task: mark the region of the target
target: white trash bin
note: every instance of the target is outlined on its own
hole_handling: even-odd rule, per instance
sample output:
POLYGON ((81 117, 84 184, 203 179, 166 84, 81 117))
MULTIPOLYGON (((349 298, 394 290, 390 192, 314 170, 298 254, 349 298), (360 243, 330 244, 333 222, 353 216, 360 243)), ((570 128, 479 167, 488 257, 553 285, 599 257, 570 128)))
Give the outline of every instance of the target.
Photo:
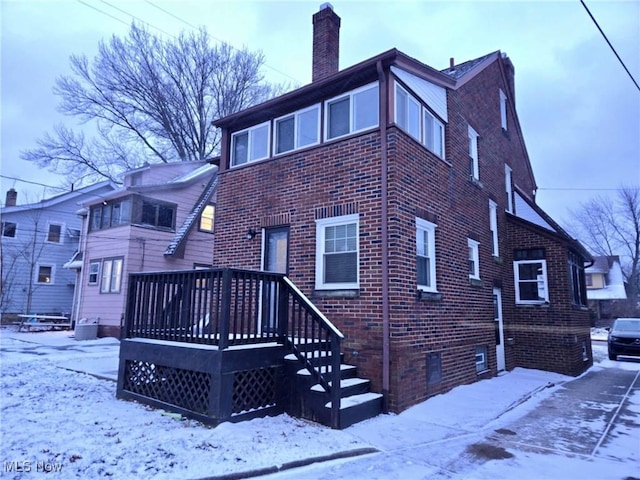
POLYGON ((94 340, 97 338, 98 326, 98 319, 91 319, 83 318, 78 321, 75 327, 74 334, 74 338, 79 341, 90 340, 94 340))

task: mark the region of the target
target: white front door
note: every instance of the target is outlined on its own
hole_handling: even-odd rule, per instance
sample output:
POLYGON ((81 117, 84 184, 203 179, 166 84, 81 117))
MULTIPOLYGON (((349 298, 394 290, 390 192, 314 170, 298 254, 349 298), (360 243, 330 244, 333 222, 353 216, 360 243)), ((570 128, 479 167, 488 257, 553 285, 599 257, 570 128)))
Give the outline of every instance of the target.
POLYGON ((504 338, 503 318, 502 313, 501 289, 495 287, 493 290, 494 318, 496 346, 497 370, 500 371, 504 371, 506 367, 505 359, 504 338))

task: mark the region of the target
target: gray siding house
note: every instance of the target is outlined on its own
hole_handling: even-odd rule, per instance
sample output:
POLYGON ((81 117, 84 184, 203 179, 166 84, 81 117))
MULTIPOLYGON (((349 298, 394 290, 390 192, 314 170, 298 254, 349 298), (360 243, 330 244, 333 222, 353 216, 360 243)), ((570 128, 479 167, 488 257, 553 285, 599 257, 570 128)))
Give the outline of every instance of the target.
POLYGON ((78 252, 81 229, 81 220, 77 213, 82 203, 98 199, 116 189, 115 183, 105 181, 34 203, 17 205, 17 191, 11 188, 7 193, 4 207, 0 208, 1 226, 1 236, 0 251, 2 271, 2 285, 0 296, 0 313, 4 322, 15 320, 17 315, 28 313, 51 314, 71 314, 77 273, 63 266, 78 252))

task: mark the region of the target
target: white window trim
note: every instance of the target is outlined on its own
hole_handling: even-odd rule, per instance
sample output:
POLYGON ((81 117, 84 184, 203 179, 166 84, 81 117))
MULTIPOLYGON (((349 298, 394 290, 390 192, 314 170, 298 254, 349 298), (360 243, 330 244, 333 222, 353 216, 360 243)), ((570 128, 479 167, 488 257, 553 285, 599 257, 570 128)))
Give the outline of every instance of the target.
POLYGON ((65 230, 65 225, 64 223, 52 222, 47 222, 46 235, 45 239, 45 243, 55 245, 61 245, 65 243, 64 240, 64 236, 66 229, 65 230), (50 229, 52 225, 55 225, 60 227, 60 241, 58 242, 50 241, 49 238, 50 229))
POLYGON ((324 141, 331 141, 337 139, 363 131, 364 131, 379 127, 380 122, 379 113, 376 125, 369 126, 356 130, 354 126, 355 121, 354 114, 354 95, 373 88, 379 88, 378 82, 374 82, 348 92, 345 94, 329 99, 324 102, 324 141), (349 99, 349 130, 347 133, 333 137, 329 137, 329 119, 330 121, 329 109, 329 105, 348 97, 349 99))
POLYGON ((507 198, 507 202, 506 211, 510 213, 514 213, 513 206, 513 195, 512 174, 512 170, 509 166, 505 164, 505 189, 507 198))
POLYGON ((121 293, 124 274, 124 260, 121 256, 117 258, 103 259, 100 271, 100 293, 107 294, 117 294, 121 293), (117 261, 121 263, 121 269, 119 277, 115 277, 118 279, 117 288, 114 288, 114 267, 117 261), (109 275, 107 284, 105 284, 105 279, 104 275, 107 270, 104 266, 108 263, 112 266, 108 269, 109 275))
POLYGON ((90 285, 99 285, 101 278, 101 261, 97 260, 95 261, 90 261, 89 264, 87 279, 87 284, 90 285), (95 273, 96 277, 96 281, 91 281, 92 270, 91 272, 91 270, 93 265, 97 265, 97 270, 95 273))
POLYGON ((353 214, 351 215, 339 216, 316 220, 316 253, 315 290, 321 290, 358 289, 360 276, 360 253, 359 218, 359 214, 353 214), (325 232, 326 227, 342 225, 356 223, 356 252, 357 280, 353 283, 324 283, 324 265, 323 258, 324 254, 325 232))
POLYGON ((488 348, 485 346, 478 346, 475 350, 475 358, 476 372, 479 374, 488 371, 488 348), (479 362, 478 357, 482 357, 479 362))
POLYGON ((430 260, 429 273, 429 277, 431 280, 431 285, 424 285, 418 284, 417 286, 418 290, 428 292, 437 292, 436 273, 436 263, 435 240, 435 230, 437 225, 418 217, 415 218, 416 224, 416 257, 417 255, 417 247, 420 240, 419 235, 419 231, 422 230, 429 232, 429 241, 427 246, 428 250, 428 257, 430 260))
POLYGON ((272 148, 273 156, 285 155, 299 149, 311 147, 320 143, 320 139, 321 111, 320 104, 316 104, 311 106, 277 118, 274 121, 272 140, 272 148), (303 114, 314 109, 317 109, 317 118, 316 141, 302 146, 298 146, 299 117, 303 114), (293 117, 294 117, 294 146, 292 149, 280 152, 277 152, 278 130, 277 126, 279 121, 293 117))
POLYGON ((394 116, 396 125, 411 136, 422 143, 421 139, 423 130, 422 125, 422 114, 423 107, 419 101, 396 81, 395 82, 395 109, 394 116), (410 122, 410 111, 409 106, 412 102, 418 109, 418 129, 417 136, 412 133, 409 128, 410 122), (405 108, 407 117, 404 119, 400 119, 398 109, 399 103, 398 90, 400 90, 406 94, 407 98, 405 108), (406 124, 406 127, 401 125, 401 121, 406 124))
POLYGON ((440 158, 444 160, 446 155, 445 140, 445 127, 443 122, 441 122, 437 116, 427 109, 423 107, 422 112, 423 125, 422 126, 422 133, 423 137, 422 142, 425 147, 440 158), (433 127, 434 141, 439 130, 440 136, 440 144, 442 148, 442 152, 437 152, 430 149, 427 145, 426 132, 426 128, 425 115, 428 115, 433 123, 434 129, 433 127))
POLYGON ((230 164, 232 168, 238 167, 262 160, 269 158, 270 154, 271 122, 267 121, 233 133, 230 140, 230 164), (265 125, 267 128, 267 151, 265 156, 253 159, 251 158, 252 132, 264 127, 265 125), (247 151, 247 162, 240 164, 236 164, 235 159, 234 138, 248 132, 247 151))
POLYGON ((473 273, 469 273, 469 278, 474 279, 480 279, 479 262, 479 247, 480 243, 472 239, 468 238, 467 241, 468 248, 470 248, 472 254, 475 267, 475 271, 473 273))
POLYGON ((55 284, 55 279, 56 269, 54 264, 41 263, 37 263, 35 269, 33 283, 39 285, 51 285, 55 284), (41 267, 51 267, 51 280, 49 283, 43 282, 38 282, 39 276, 39 272, 41 267))
POLYGON ((495 257, 499 257, 499 239, 498 230, 497 207, 497 203, 489 199, 489 213, 490 229, 492 236, 492 255, 495 257))
MULTIPOLYGON (((516 304, 533 304, 537 305, 547 303, 549 302, 549 294, 547 270, 545 259, 536 259, 534 260, 520 260, 514 261, 514 279, 516 299, 516 304), (542 281, 544 292, 544 300, 524 300, 520 299, 520 291, 519 286, 520 282, 518 265, 523 264, 531 264, 534 263, 542 263, 542 279, 537 280, 539 286, 542 281)), ((533 282, 529 280, 528 282, 533 282)))
POLYGON ((19 227, 18 222, 14 221, 6 220, 2 220, 1 224, 0 222, 0 227, 2 230, 0 233, 0 239, 1 237, 3 241, 13 241, 17 239, 19 231, 18 228, 19 227), (10 223, 15 225, 15 234, 13 237, 4 235, 4 224, 7 224, 5 223, 10 223))
POLYGON ((501 127, 506 131, 508 127, 507 120, 507 97, 505 93, 504 93, 502 89, 499 90, 500 100, 500 105, 501 123, 501 127))
POLYGON ((472 160, 472 171, 470 174, 472 178, 479 181, 479 179, 478 140, 479 134, 469 125, 468 128, 469 146, 470 148, 469 155, 472 160))

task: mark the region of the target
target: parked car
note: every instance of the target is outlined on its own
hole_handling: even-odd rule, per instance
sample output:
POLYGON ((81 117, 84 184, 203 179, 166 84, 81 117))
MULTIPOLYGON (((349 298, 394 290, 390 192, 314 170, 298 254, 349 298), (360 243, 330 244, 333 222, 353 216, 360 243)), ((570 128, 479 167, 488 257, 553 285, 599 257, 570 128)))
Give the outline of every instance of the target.
POLYGON ((610 360, 617 360, 618 355, 640 356, 640 318, 618 318, 609 331, 608 338, 608 355, 610 360))

